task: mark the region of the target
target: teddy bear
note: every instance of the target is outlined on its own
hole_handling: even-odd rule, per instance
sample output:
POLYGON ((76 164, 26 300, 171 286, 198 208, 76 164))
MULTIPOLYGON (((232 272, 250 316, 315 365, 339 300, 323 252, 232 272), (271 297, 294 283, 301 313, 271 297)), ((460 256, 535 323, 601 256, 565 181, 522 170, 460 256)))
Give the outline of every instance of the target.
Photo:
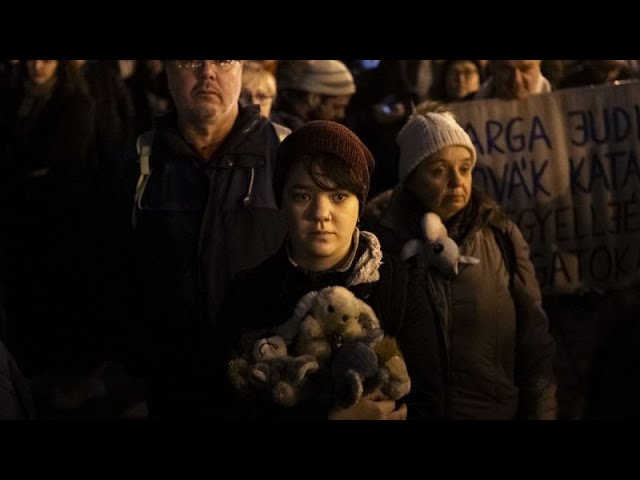
POLYGON ((333 383, 333 390, 334 404, 339 407, 346 408, 357 403, 362 396, 372 392, 382 386, 388 378, 388 371, 380 368, 377 355, 374 349, 364 341, 357 340, 346 344, 336 351, 331 363, 331 371, 333 383))
POLYGON ((298 354, 308 354, 314 356, 321 364, 326 363, 334 351, 340 348, 345 341, 351 341, 364 337, 367 333, 380 328, 380 323, 373 309, 347 289, 340 286, 331 286, 321 290, 308 293, 300 299, 290 320, 277 329, 277 333, 289 342, 295 342, 295 347, 298 354))
POLYGON ((374 347, 380 365, 380 369, 387 372, 383 377, 384 380, 380 388, 388 396, 396 400, 405 396, 410 392, 411 386, 411 382, 406 364, 401 353, 396 340, 392 337, 384 336, 374 347))
POLYGON ((334 384, 334 396, 336 404, 345 408, 358 402, 361 396, 379 388, 393 399, 398 399, 407 394, 410 389, 410 381, 404 360, 395 340, 384 336, 380 323, 373 309, 344 287, 335 286, 305 295, 298 303, 290 320, 279 328, 277 333, 295 345, 297 353, 315 356, 320 366, 329 365, 334 384))
POLYGON ((411 382, 406 364, 395 339, 391 337, 382 335, 382 331, 378 329, 360 339, 345 343, 340 349, 335 352, 331 367, 334 384, 334 397, 336 405, 346 408, 358 402, 361 396, 379 389, 387 396, 392 399, 397 400, 407 395, 411 388, 411 382))
POLYGON ((229 362, 228 373, 231 382, 235 389, 246 395, 250 392, 268 392, 275 404, 285 407, 295 406, 300 400, 303 387, 307 376, 317 371, 319 366, 315 358, 309 355, 292 356, 288 354, 287 346, 283 338, 279 336, 266 337, 256 340, 251 353, 252 364, 243 357, 236 357, 229 362))
POLYGON ((401 251, 401 257, 403 261, 414 256, 424 252, 428 264, 432 265, 440 271, 445 276, 457 275, 459 270, 459 264, 478 264, 480 260, 471 256, 461 255, 459 248, 455 241, 448 236, 448 232, 440 217, 435 213, 427 212, 421 220, 421 226, 423 231, 424 239, 415 239, 407 241, 401 251))

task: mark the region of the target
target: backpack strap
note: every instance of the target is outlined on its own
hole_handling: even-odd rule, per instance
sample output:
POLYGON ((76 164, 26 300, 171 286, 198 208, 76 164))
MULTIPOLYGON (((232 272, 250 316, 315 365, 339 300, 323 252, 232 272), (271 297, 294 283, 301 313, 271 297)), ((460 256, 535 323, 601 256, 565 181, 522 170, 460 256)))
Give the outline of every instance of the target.
POLYGON ((138 136, 136 143, 136 147, 139 158, 139 163, 140 173, 135 192, 132 213, 132 225, 135 230, 137 223, 137 210, 141 208, 141 200, 149 178, 151 174, 150 159, 154 131, 152 130, 138 136))

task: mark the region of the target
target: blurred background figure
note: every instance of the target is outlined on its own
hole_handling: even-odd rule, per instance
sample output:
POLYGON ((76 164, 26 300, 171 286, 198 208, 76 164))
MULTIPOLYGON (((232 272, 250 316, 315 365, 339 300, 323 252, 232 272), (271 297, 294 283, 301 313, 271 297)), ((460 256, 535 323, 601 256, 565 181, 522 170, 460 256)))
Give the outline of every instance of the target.
POLYGON ((559 88, 565 88, 612 83, 616 81, 627 80, 636 78, 627 60, 585 60, 575 63, 566 73, 566 74, 559 84, 559 88))
POLYGON ((2 341, 0 341, 0 421, 5 420, 19 420, 36 419, 36 413, 35 407, 28 382, 26 381, 12 356, 8 351, 2 341))
POLYGON ((381 60, 377 68, 362 70, 358 76, 357 89, 348 110, 346 123, 363 141, 371 151, 376 159, 377 165, 371 180, 371 196, 375 195, 394 186, 397 182, 397 174, 398 150, 395 139, 400 129, 406 121, 414 106, 428 98, 428 94, 438 70, 439 61, 431 60, 381 60))
POLYGON ((356 86, 358 83, 358 77, 364 72, 374 69, 378 68, 381 60, 353 60, 348 59, 344 60, 341 60, 347 67, 350 71, 354 77, 356 81, 356 86))
POLYGON ((135 140, 135 118, 136 114, 130 93, 122 78, 108 62, 102 61, 70 60, 83 76, 95 105, 96 141, 100 168, 105 167, 107 163, 111 163, 114 157, 119 154, 130 144, 135 140))
POLYGON ((312 120, 325 120, 341 122, 345 119, 346 110, 352 97, 356 91, 355 83, 352 75, 346 66, 338 60, 295 60, 279 62, 277 75, 278 97, 273 119, 279 123, 293 130, 312 120))
POLYGON ((106 61, 109 65, 124 81, 128 83, 133 76, 138 66, 139 62, 138 60, 109 60, 111 61, 106 61))
POLYGON ((53 400, 53 389, 59 387, 60 406, 81 403, 99 391, 93 389, 94 382, 89 380, 104 359, 108 336, 102 328, 95 284, 96 261, 95 234, 96 179, 95 128, 95 110, 85 82, 77 68, 66 60, 28 60, 23 77, 2 99, 5 130, 3 142, 3 174, 0 179, 8 214, 4 221, 10 280, 6 294, 6 312, 8 319, 8 346, 24 374, 29 377, 47 377, 39 396, 46 401, 53 400))
POLYGON ((490 76, 487 81, 482 84, 479 90, 473 98, 475 99, 494 98, 499 98, 507 100, 524 99, 532 95, 551 92, 552 88, 550 82, 542 75, 541 68, 541 60, 490 60, 488 67, 490 76))
MULTIPOLYGON (((374 196, 370 196, 365 206, 361 220, 361 228, 371 230, 375 229, 381 214, 388 205, 392 197, 395 185, 391 185, 393 187, 383 191, 374 196)), ((425 100, 415 107, 415 114, 420 115, 425 115, 428 113, 447 113, 452 114, 447 104, 439 101, 425 100)), ((396 172, 393 178, 398 178, 396 172)))
POLYGON ((626 289, 611 293, 608 298, 600 299, 592 310, 601 312, 603 321, 599 322, 595 337, 596 346, 587 379, 588 392, 584 419, 640 419, 640 347, 640 324, 637 313, 640 308, 640 282, 636 281, 626 289))
POLYGON ((275 76, 277 71, 278 67, 279 60, 247 60, 246 63, 260 64, 264 69, 268 71, 273 75, 275 76))
POLYGON ((24 64, 19 60, 0 60, 0 92, 4 91, 12 86, 16 82, 19 77, 20 73, 19 74, 20 69, 24 67, 24 64))
POLYGON ((540 67, 542 75, 549 81, 552 90, 555 90, 558 86, 559 83, 563 78, 565 74, 566 62, 565 60, 552 60, 546 59, 541 61, 541 65, 540 67))
POLYGON ((430 91, 430 95, 431 99, 447 102, 453 102, 470 99, 479 89, 484 79, 481 64, 476 60, 446 60, 440 67, 430 91))
POLYGON ((138 62, 138 65, 130 81, 130 85, 136 116, 136 134, 139 135, 151 129, 154 117, 161 115, 167 112, 171 104, 171 99, 165 73, 164 60, 144 60, 138 62))
POLYGON ((242 87, 240 97, 240 101, 243 106, 255 104, 259 106, 261 115, 268 118, 270 117, 272 108, 276 94, 276 81, 273 74, 258 63, 246 62, 243 69, 242 78, 242 87))

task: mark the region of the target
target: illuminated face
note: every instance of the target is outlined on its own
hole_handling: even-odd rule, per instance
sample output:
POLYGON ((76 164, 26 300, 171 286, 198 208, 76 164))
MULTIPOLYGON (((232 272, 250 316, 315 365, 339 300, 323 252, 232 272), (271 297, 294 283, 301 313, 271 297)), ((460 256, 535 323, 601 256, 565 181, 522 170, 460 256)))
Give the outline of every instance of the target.
POLYGON ((469 61, 459 61, 451 64, 448 68, 445 78, 445 88, 447 96, 452 100, 459 100, 474 92, 478 91, 480 84, 480 74, 475 64, 469 61))
POLYGON ((201 124, 211 124, 226 116, 234 116, 237 112, 241 86, 242 66, 241 62, 236 60, 174 60, 168 61, 166 66, 169 89, 173 98, 179 118, 188 123, 201 124))
POLYGON ((301 161, 291 167, 283 193, 283 209, 289 229, 291 255, 294 261, 308 270, 319 271, 330 269, 338 265, 349 253, 359 214, 359 202, 357 197, 350 191, 336 187, 329 190, 324 190, 316 184, 301 161))
POLYGON ((450 146, 442 149, 425 158, 410 176, 407 181, 406 186, 419 200, 424 209, 438 214, 442 220, 446 221, 466 206, 470 199, 472 183, 472 154, 467 148, 459 146, 450 146))
POLYGON ((58 60, 30 60, 26 61, 29 77, 33 83, 40 85, 44 84, 51 80, 55 76, 58 65, 58 60))
POLYGON ((541 60, 498 60, 491 63, 491 70, 494 81, 496 97, 506 99, 523 99, 537 93, 542 75, 540 70, 541 60))

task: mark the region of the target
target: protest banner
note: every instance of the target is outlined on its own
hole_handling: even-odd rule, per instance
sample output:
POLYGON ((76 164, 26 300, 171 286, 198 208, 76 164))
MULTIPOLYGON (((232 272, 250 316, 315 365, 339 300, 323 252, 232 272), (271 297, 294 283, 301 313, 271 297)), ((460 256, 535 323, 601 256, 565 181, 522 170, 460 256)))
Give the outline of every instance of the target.
POLYGON ((456 118, 469 134, 478 151, 478 164, 474 172, 474 185, 486 191, 500 203, 519 227, 531 248, 531 258, 544 293, 566 293, 593 289, 606 291, 627 285, 638 277, 640 262, 640 82, 628 82, 617 85, 569 89, 512 101, 497 99, 464 102, 451 105, 456 118))

